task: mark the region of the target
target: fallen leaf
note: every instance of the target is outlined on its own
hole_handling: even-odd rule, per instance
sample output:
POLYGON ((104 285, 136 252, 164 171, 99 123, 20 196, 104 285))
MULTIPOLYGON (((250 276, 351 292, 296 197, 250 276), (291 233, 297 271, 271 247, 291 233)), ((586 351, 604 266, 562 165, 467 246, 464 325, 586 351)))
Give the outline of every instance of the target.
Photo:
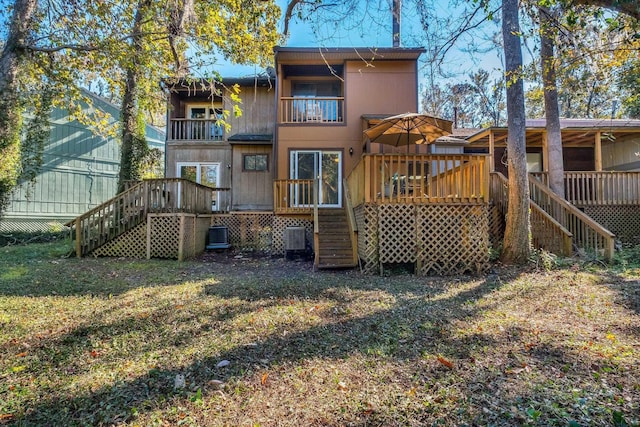
POLYGON ((261 379, 261 383, 263 386, 266 385, 267 379, 269 375, 269 374, 265 372, 262 376, 261 379))
POLYGON ((337 383, 337 386, 339 390, 347 390, 347 386, 345 382, 343 381, 341 381, 337 383))
POLYGON ((0 414, 0 420, 10 420, 14 418, 14 414, 7 413, 5 414, 0 414))
POLYGON ((415 396, 417 390, 416 387, 412 387, 410 390, 405 393, 406 395, 411 397, 415 396))
POLYGON ((23 357, 27 356, 28 353, 26 352, 23 352, 19 353, 15 356, 18 357, 23 357))
POLYGON ((453 369, 454 365, 452 362, 445 358, 441 356, 438 356, 437 359, 439 362, 445 366, 450 369, 453 369))
POLYGON ((90 355, 92 356, 90 357, 97 358, 99 356, 99 352, 95 350, 91 350, 90 355))

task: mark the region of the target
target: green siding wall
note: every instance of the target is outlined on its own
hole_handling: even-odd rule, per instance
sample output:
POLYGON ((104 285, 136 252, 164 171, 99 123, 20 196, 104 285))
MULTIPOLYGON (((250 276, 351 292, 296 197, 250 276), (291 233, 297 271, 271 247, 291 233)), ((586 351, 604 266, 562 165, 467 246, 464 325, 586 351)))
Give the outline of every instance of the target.
MULTIPOLYGON (((116 193, 120 154, 119 137, 106 137, 94 134, 88 127, 70 118, 64 109, 56 109, 50 115, 51 131, 43 156, 43 165, 34 185, 30 184, 21 185, 12 196, 10 204, 0 224, 0 231, 35 229, 47 229, 47 221, 63 223, 81 214, 113 197, 116 193), (19 223, 24 221, 29 222, 30 227, 19 223), (35 222, 42 223, 38 228, 31 223, 35 222)), ((150 147, 164 149, 164 133, 157 128, 147 127, 150 147)), ((118 108, 95 96, 94 107, 111 114, 115 121, 119 116, 118 108)))

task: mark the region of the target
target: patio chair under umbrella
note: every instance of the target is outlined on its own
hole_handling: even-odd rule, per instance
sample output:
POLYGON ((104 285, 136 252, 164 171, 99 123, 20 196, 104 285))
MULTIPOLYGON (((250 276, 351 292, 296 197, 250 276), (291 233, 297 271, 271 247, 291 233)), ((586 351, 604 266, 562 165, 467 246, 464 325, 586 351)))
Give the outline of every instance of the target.
POLYGON ((440 137, 452 134, 452 122, 447 120, 436 118, 428 115, 413 113, 406 113, 383 119, 376 125, 364 131, 364 134, 368 137, 371 142, 394 146, 407 146, 417 144, 428 144, 433 142, 440 137))

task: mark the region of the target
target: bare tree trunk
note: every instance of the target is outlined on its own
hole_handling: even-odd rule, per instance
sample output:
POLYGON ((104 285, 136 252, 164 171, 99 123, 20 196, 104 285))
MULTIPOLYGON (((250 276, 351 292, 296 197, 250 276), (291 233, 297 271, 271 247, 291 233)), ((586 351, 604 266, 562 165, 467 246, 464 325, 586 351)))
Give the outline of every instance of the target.
POLYGON ((548 150, 547 167, 549 175, 549 188, 564 199, 564 174, 562 140, 560 122, 559 106, 554 51, 557 30, 549 9, 541 7, 539 12, 540 20, 541 54, 541 62, 544 93, 544 100, 548 150))
POLYGON ((18 80, 19 70, 25 54, 25 42, 37 4, 37 0, 16 0, 6 42, 0 55, 0 160, 0 217, 6 207, 8 199, 16 184, 20 171, 20 130, 22 118, 22 108, 18 88, 18 80))
POLYGON ((524 90, 522 76, 522 61, 518 8, 518 0, 502 0, 502 30, 504 42, 505 60, 505 73, 507 88, 508 140, 507 141, 509 184, 508 209, 503 250, 501 258, 504 262, 513 263, 526 263, 530 255, 530 244, 529 240, 530 232, 529 195, 526 155, 526 130, 524 98, 524 90))
POLYGON ((129 63, 126 67, 126 81, 123 95, 121 111, 122 127, 122 134, 121 157, 117 193, 124 191, 126 181, 140 180, 140 165, 148 151, 148 146, 145 136, 145 130, 138 104, 139 98, 139 83, 141 68, 141 57, 144 52, 142 30, 144 18, 151 4, 151 0, 141 0, 138 5, 133 26, 131 42, 132 55, 129 63))

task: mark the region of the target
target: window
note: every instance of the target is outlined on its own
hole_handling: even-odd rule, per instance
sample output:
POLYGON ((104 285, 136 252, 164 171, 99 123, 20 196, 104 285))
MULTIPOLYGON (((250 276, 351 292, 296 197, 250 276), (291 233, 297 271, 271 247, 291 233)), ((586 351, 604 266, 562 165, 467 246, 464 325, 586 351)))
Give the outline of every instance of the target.
POLYGON ((243 156, 243 171, 268 171, 268 154, 247 154, 243 156))
MULTIPOLYGON (((187 179, 206 186, 214 188, 219 187, 220 183, 220 163, 203 163, 181 162, 177 164, 177 175, 178 177, 187 179)), ((215 211, 219 209, 219 192, 215 190, 212 194, 212 211, 215 211)))

